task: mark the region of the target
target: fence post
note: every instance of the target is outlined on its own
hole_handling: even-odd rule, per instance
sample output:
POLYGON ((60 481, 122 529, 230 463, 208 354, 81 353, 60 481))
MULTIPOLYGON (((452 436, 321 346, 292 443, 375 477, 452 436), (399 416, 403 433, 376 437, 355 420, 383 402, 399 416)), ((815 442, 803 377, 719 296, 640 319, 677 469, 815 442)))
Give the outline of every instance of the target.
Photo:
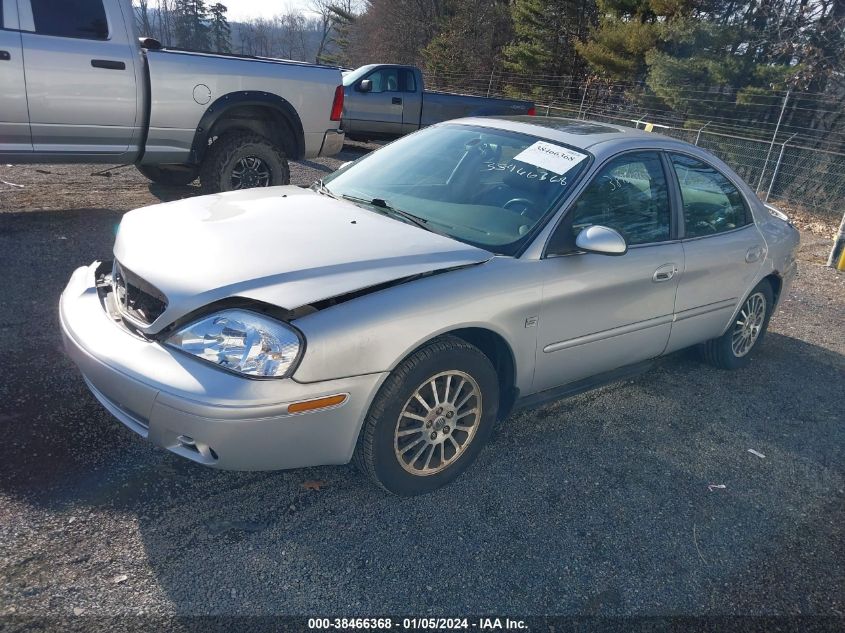
POLYGON ((762 184, 766 168, 780 127, 787 102, 791 93, 791 89, 788 89, 785 96, 776 126, 764 164, 761 170, 761 174, 755 191, 759 191, 762 184))
POLYGON ((845 271, 845 214, 844 214, 834 241, 833 247, 826 265, 841 271, 845 271))
POLYGON ((768 202, 771 193, 773 188, 774 183, 778 175, 781 165, 785 149, 788 144, 798 133, 794 133, 793 135, 782 144, 777 162, 765 197, 765 201, 768 202))
POLYGON ((586 96, 589 83, 589 81, 584 83, 584 88, 582 94, 582 98, 579 106, 578 119, 582 119, 582 110, 584 106, 586 96))
POLYGON ((494 65, 491 69, 490 77, 489 79, 487 93, 487 98, 489 98, 491 92, 494 74, 495 70, 495 66, 494 65))
POLYGON ((712 123, 712 121, 708 121, 707 123, 698 130, 696 138, 694 144, 696 146, 698 146, 702 131, 708 126, 712 123))

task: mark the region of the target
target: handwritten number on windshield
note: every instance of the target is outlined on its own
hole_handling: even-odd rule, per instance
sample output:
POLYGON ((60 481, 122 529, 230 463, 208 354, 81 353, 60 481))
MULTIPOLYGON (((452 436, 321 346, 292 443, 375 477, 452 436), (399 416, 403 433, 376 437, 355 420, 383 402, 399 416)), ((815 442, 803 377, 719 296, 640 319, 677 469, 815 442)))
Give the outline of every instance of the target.
POLYGON ((507 164, 503 163, 485 162, 486 171, 507 171, 529 179, 536 179, 542 182, 546 181, 552 184, 558 184, 562 186, 566 186, 567 182, 566 176, 561 176, 550 174, 547 172, 536 172, 513 163, 507 164))

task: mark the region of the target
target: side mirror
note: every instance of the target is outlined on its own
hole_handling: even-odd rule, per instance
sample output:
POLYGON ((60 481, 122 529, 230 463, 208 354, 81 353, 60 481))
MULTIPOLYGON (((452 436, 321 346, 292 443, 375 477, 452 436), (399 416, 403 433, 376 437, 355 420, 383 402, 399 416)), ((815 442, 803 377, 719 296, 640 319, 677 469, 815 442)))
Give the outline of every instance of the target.
POLYGON ((358 85, 358 91, 366 93, 371 92, 372 88, 372 81, 368 79, 363 79, 358 85))
POLYGON ((627 245, 625 240, 621 234, 612 228, 598 225, 594 225, 583 229, 578 235, 576 239, 576 247, 581 250, 588 252, 607 255, 618 256, 624 255, 627 251, 627 245))

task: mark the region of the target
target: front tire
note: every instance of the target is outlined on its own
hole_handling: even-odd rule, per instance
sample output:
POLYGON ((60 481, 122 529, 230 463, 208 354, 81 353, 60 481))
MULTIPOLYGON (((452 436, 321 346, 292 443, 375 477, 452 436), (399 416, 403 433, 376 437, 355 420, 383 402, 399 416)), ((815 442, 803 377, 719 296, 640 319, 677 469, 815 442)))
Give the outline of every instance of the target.
POLYGON ((489 438, 495 423, 499 402, 499 390, 496 372, 489 360, 481 351, 461 339, 451 336, 442 336, 414 352, 393 371, 382 386, 372 404, 359 437, 354 459, 357 466, 385 490, 398 495, 409 496, 431 492, 451 482, 472 464, 489 438))
POLYGON ((736 369, 749 364, 751 352, 759 346, 767 330, 774 304, 774 297, 771 284, 765 279, 754 288, 743 303, 737 316, 728 329, 721 337, 705 342, 701 347, 701 353, 704 360, 715 367, 723 369, 736 369))
POLYGON ((234 130, 224 134, 212 144, 202 164, 200 175, 203 192, 207 194, 234 190, 290 184, 290 171, 288 162, 284 152, 265 137, 248 131, 234 130))
POLYGON ((178 167, 169 167, 154 165, 136 165, 138 171, 148 179, 157 184, 168 186, 186 186, 193 182, 198 177, 198 169, 192 166, 178 167))

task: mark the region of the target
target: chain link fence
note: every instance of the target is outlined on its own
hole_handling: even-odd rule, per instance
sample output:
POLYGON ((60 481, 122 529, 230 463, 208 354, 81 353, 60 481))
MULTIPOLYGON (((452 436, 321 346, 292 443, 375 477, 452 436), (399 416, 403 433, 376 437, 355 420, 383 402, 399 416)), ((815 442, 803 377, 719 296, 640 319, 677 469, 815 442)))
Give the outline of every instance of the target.
POLYGON ((428 74, 428 88, 482 96, 529 99, 535 101, 538 116, 559 116, 600 121, 647 129, 700 146, 722 159, 756 190, 761 199, 774 203, 786 202, 789 206, 837 222, 845 213, 845 152, 845 130, 841 127, 825 130, 814 129, 802 121, 810 119, 809 113, 798 113, 805 118, 781 123, 788 104, 802 111, 818 106, 821 114, 836 106, 821 96, 778 92, 759 96, 759 102, 739 105, 721 104, 719 110, 713 112, 715 89, 689 88, 691 94, 710 105, 706 120, 696 112, 677 112, 663 106, 659 108, 652 103, 647 107, 640 104, 644 87, 631 84, 599 84, 587 82, 578 83, 567 77, 521 77, 493 70, 488 77, 450 73, 428 74))

